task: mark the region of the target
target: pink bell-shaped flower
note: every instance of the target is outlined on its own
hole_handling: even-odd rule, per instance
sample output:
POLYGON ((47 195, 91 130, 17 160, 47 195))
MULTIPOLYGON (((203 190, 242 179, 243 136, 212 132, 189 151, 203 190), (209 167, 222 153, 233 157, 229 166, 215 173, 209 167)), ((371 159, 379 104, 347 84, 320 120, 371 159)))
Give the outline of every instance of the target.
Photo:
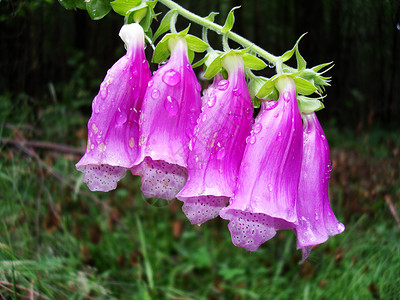
POLYGON ((141 176, 142 180, 141 189, 146 198, 158 197, 169 200, 173 199, 185 184, 187 177, 187 169, 188 147, 196 122, 201 110, 201 98, 200 93, 201 89, 191 65, 188 60, 186 39, 182 37, 169 38, 168 44, 171 51, 171 56, 168 62, 157 70, 149 82, 144 99, 140 119, 140 135, 139 140, 140 154, 132 170, 133 174, 141 176))
POLYGON ((311 246, 323 243, 331 236, 343 232, 345 228, 343 224, 338 222, 332 210, 330 205, 328 192, 330 172, 332 169, 328 144, 322 128, 314 112, 309 114, 302 114, 303 124, 303 155, 300 175, 298 200, 296 204, 296 208, 298 217, 298 225, 294 226, 297 237, 297 248, 303 250, 303 261, 308 257, 311 246))
POLYGON ((273 237, 278 229, 288 228, 297 222, 296 206, 302 154, 302 127, 301 118, 296 98, 296 88, 293 79, 288 76, 282 76, 276 80, 276 86, 280 94, 278 101, 263 101, 261 110, 252 129, 240 168, 236 191, 234 197, 230 199, 230 205, 219 212, 221 217, 230 221, 228 226, 234 245, 242 247, 250 251, 255 251, 263 243, 273 237))
POLYGON ((252 122, 252 104, 245 80, 243 60, 240 55, 228 55, 223 60, 223 65, 229 74, 226 81, 221 76, 217 76, 214 82, 204 94, 203 108, 194 131, 194 135, 189 144, 188 177, 186 184, 176 197, 184 203, 182 209, 192 224, 200 224, 218 216, 219 212, 233 195, 240 165, 246 144, 246 138, 250 133, 252 122))
POLYGON ((125 176, 126 170, 131 168, 138 154, 138 126, 139 114, 146 87, 151 75, 144 53, 144 32, 141 26, 137 24, 129 24, 122 27, 119 34, 127 46, 127 53, 121 58, 109 69, 98 94, 94 99, 92 105, 92 115, 88 123, 88 139, 86 152, 75 167, 84 174, 83 179, 91 191, 108 191, 116 188, 118 181, 125 176))

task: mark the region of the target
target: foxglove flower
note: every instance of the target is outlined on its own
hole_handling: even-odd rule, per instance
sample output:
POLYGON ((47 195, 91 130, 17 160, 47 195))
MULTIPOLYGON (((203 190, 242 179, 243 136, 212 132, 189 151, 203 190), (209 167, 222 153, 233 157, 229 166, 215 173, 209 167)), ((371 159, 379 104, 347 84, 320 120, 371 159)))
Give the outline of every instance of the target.
POLYGON ((302 154, 302 129, 301 118, 296 98, 296 90, 293 78, 284 76, 277 79, 276 86, 280 93, 278 101, 262 102, 262 107, 251 132, 240 168, 239 176, 235 195, 230 200, 229 206, 221 210, 220 216, 230 221, 228 226, 234 245, 243 247, 250 251, 255 251, 263 243, 273 237, 278 229, 288 228, 297 222, 296 203, 298 196, 298 187, 302 154))
POLYGON ((303 250, 303 261, 308 257, 311 246, 323 243, 331 236, 343 232, 345 228, 343 224, 338 222, 330 206, 328 191, 330 172, 332 168, 327 140, 315 113, 310 114, 302 114, 303 124, 303 137, 304 141, 303 150, 303 156, 301 168, 299 187, 299 195, 296 207, 298 218, 298 224, 295 228, 297 239, 297 248, 303 250))
POLYGON ((229 199, 233 194, 236 183, 239 168, 246 144, 246 137, 249 135, 252 123, 252 104, 245 80, 243 59, 238 55, 228 55, 222 62, 228 73, 229 77, 225 81, 221 76, 217 76, 213 84, 204 94, 203 108, 194 131, 194 135, 189 144, 188 177, 186 184, 176 197, 184 203, 182 210, 193 224, 201 224, 210 219, 217 217, 221 208, 225 207, 229 199))
POLYGON ((126 172, 133 164, 138 154, 138 120, 145 89, 151 76, 145 56, 144 49, 144 33, 142 27, 136 23, 122 26, 120 34, 127 47, 127 53, 121 58, 109 69, 98 94, 94 99, 92 105, 92 115, 88 124, 88 139, 86 153, 76 165, 77 170, 82 171, 84 181, 92 191, 108 191, 116 188, 118 181, 125 176, 126 172))
POLYGON ((169 47, 171 51, 171 56, 167 64, 159 68, 150 81, 144 98, 140 120, 140 135, 139 140, 140 154, 131 172, 142 177, 141 189, 146 198, 157 197, 169 200, 174 198, 184 185, 187 178, 187 172, 188 144, 193 134, 193 130, 201 110, 200 86, 188 60, 186 40, 182 37, 177 37, 169 39, 169 47))

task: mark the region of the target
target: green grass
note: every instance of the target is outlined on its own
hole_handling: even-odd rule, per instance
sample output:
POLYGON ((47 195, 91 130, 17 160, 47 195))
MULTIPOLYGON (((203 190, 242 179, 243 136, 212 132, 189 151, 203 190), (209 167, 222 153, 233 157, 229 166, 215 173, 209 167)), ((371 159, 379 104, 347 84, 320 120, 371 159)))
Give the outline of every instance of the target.
MULTIPOLYGON (((82 182, 81 174, 75 170, 74 165, 79 157, 72 154, 34 148, 37 157, 22 150, 26 148, 0 143, 0 294, 11 299, 29 295, 34 290, 37 299, 44 297, 51 299, 376 299, 400 299, 400 232, 385 200, 388 196, 396 206, 400 193, 398 171, 400 167, 396 149, 400 149, 399 141, 395 141, 394 150, 387 142, 399 133, 377 130, 357 135, 328 128, 326 133, 333 150, 334 169, 331 184, 331 199, 336 216, 347 226, 345 232, 314 248, 309 258, 303 265, 299 265, 300 257, 293 232, 283 231, 253 254, 232 245, 226 221, 218 219, 207 222, 200 227, 191 225, 182 213, 180 203, 145 199, 140 191, 140 181, 129 173, 120 183, 118 189, 109 193, 91 193, 82 182)), ((82 132, 88 117, 79 113, 80 108, 71 104, 55 103, 39 110, 31 108, 32 100, 23 95, 11 102, 11 95, 3 95, 0 102, 0 137, 5 138, 50 141, 75 146, 83 146, 85 142, 82 132)))

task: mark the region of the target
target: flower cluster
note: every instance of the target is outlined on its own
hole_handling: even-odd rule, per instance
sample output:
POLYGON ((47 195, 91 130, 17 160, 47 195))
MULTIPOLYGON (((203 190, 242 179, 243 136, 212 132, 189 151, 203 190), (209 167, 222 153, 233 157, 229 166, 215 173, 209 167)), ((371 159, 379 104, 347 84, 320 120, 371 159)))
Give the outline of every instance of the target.
POLYGON ((127 170, 141 177, 141 190, 147 198, 157 197, 169 200, 176 198, 183 202, 182 209, 192 224, 199 225, 218 216, 228 221, 233 244, 254 252, 263 243, 272 238, 280 229, 293 229, 297 237, 297 247, 303 251, 303 259, 307 258, 312 246, 325 242, 329 236, 341 233, 344 229, 344 225, 338 222, 331 209, 328 196, 328 183, 331 166, 327 141, 315 113, 300 113, 295 82, 291 76, 282 74, 272 82, 279 95, 279 100, 261 100, 261 110, 253 120, 253 107, 246 80, 244 59, 238 52, 227 53, 220 60, 225 74, 218 73, 210 86, 201 93, 201 87, 189 61, 187 42, 183 36, 175 35, 168 40, 170 59, 151 76, 144 52, 144 32, 139 24, 129 24, 122 27, 120 34, 126 45, 128 51, 108 72, 92 105, 93 111, 88 124, 88 140, 86 153, 76 166, 78 170, 84 173, 84 180, 92 191, 108 191, 116 188, 118 180, 125 176, 127 170))

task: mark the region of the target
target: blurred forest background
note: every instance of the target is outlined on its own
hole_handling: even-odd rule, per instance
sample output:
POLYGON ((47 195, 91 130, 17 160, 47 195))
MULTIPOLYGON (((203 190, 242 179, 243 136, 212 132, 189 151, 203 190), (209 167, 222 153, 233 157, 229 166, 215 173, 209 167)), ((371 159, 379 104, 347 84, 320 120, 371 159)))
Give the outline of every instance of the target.
MULTIPOLYGON (((346 231, 313 250, 310 259, 298 266, 300 255, 295 249, 295 238, 293 232, 281 232, 253 254, 231 244, 225 220, 213 220, 200 227, 191 226, 180 210, 180 203, 146 200, 140 192, 140 181, 129 174, 119 185, 117 190, 106 194, 89 192, 74 166, 83 152, 86 141, 86 125, 91 113, 91 103, 107 70, 125 51, 118 34, 124 19, 112 12, 100 21, 92 21, 85 10, 67 11, 55 0, 0 0, 0 296, 4 299, 100 299, 123 298, 146 299, 371 299, 400 299, 400 178, 400 0, 249 0, 245 1, 229 0, 175 1, 188 9, 204 17, 211 11, 221 12, 215 21, 222 24, 231 7, 240 5, 233 30, 277 56, 290 49, 301 34, 308 33, 300 42, 300 51, 310 67, 334 60, 335 66, 328 74, 332 79, 332 87, 327 88, 326 108, 318 113, 330 144, 334 170, 331 174, 331 202, 338 219, 346 225, 346 231)), ((210 33, 210 44, 221 49, 218 36, 210 33)), ((178 30, 187 27, 187 21, 179 17, 178 30)), ((163 4, 157 4, 156 11, 167 12, 163 4)), ((192 24, 193 32, 199 34, 201 29, 192 24)), ((147 47, 148 57, 151 57, 151 47, 147 47)), ((154 21, 153 33, 159 24, 154 21)))

